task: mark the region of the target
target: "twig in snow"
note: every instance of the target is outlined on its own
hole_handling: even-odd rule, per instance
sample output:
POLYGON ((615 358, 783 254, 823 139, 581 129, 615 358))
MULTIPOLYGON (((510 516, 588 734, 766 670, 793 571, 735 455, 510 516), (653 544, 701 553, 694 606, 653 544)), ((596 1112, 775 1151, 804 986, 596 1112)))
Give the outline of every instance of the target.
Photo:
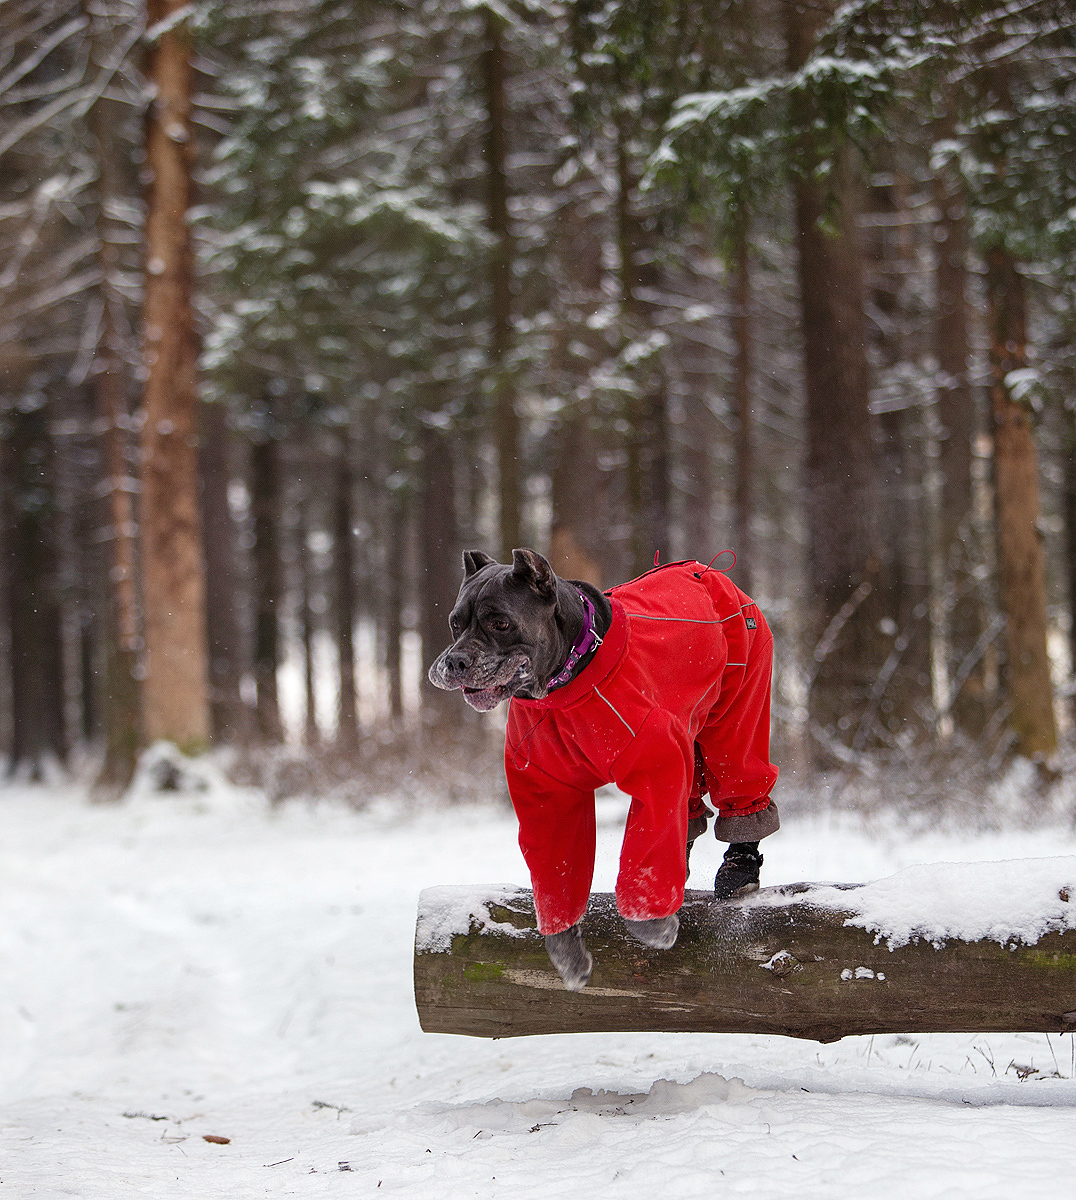
POLYGON ((316 1100, 311 1105, 316 1109, 334 1109, 337 1113, 337 1119, 339 1119, 340 1115, 345 1112, 353 1111, 348 1107, 316 1100))
POLYGON ((1060 1078, 1061 1076, 1057 1059, 1048 1032, 1045 1035, 1051 1054, 1054 1063, 1056 1076, 1060 1078))
POLYGON ((980 1046, 974 1046, 974 1050, 980 1054, 989 1065, 993 1076, 996 1078, 996 1071, 994 1061, 991 1055, 988 1055, 980 1046))

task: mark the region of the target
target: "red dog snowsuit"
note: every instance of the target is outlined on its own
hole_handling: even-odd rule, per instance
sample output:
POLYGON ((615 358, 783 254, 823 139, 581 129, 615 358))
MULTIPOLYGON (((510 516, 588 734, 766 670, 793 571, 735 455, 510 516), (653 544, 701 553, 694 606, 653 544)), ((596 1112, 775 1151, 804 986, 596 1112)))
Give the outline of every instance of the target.
POLYGON ((778 771, 769 761, 769 717, 773 635, 755 604, 721 573, 694 563, 673 563, 610 590, 612 623, 594 657, 579 675, 541 700, 511 700, 505 754, 507 780, 520 827, 519 842, 531 873, 539 930, 546 935, 572 927, 585 913, 593 875, 595 843, 594 789, 611 781, 632 797, 622 848, 616 894, 620 915, 633 920, 660 918, 676 912, 682 904, 686 874, 685 851, 689 809, 702 810, 701 794, 707 788, 720 817, 754 813, 766 808, 778 771), (705 779, 696 778, 695 743, 701 748, 705 779))

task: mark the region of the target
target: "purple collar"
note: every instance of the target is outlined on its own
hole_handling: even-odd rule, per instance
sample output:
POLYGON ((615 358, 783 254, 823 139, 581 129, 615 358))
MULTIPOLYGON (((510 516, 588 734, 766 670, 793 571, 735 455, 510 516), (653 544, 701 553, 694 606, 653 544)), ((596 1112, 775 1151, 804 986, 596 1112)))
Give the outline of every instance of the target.
POLYGON ((562 669, 547 685, 547 691, 551 691, 567 683, 571 677, 573 671, 583 657, 592 650, 602 645, 603 640, 597 633, 595 627, 596 610, 592 601, 584 593, 578 592, 585 612, 583 627, 571 649, 562 669))

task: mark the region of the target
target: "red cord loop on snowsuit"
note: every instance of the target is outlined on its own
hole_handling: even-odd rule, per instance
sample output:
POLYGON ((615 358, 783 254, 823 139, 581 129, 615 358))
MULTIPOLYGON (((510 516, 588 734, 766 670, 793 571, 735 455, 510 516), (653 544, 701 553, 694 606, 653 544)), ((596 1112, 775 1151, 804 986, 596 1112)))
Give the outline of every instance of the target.
POLYGON ((724 549, 713 556, 702 572, 695 572, 694 577, 700 580, 707 570, 713 569, 725 574, 736 566, 737 557, 734 551, 730 549, 724 549), (727 567, 721 568, 713 568, 713 563, 724 554, 732 554, 732 561, 727 567))

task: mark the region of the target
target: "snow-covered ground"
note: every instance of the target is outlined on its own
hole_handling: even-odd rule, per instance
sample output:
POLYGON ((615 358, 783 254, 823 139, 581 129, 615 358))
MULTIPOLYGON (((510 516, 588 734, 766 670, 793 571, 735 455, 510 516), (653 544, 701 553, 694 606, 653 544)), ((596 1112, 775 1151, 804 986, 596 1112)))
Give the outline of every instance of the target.
MULTIPOLYGON (((91 807, 77 787, 0 788, 0 1197, 186 1197, 208 1200, 271 1196, 448 1198, 699 1197, 1012 1198, 1071 1195, 1076 1103, 1076 1063, 1071 1035, 855 1037, 827 1046, 773 1037, 718 1035, 573 1035, 492 1042, 421 1033, 410 994, 415 905, 420 888, 436 883, 526 883, 511 816, 493 808, 459 807, 423 813, 388 804, 364 812, 292 802, 272 811, 258 793, 214 784, 202 794, 143 792, 119 807, 91 807)), ((873 879, 914 863, 1072 855, 1076 837, 1063 827, 963 836, 906 836, 891 819, 867 829, 847 816, 801 817, 784 801, 785 829, 766 846, 765 881, 873 879)), ((612 887, 623 805, 603 799, 597 887, 612 887)), ((694 859, 699 887, 716 867, 719 848, 711 841, 694 859)))

